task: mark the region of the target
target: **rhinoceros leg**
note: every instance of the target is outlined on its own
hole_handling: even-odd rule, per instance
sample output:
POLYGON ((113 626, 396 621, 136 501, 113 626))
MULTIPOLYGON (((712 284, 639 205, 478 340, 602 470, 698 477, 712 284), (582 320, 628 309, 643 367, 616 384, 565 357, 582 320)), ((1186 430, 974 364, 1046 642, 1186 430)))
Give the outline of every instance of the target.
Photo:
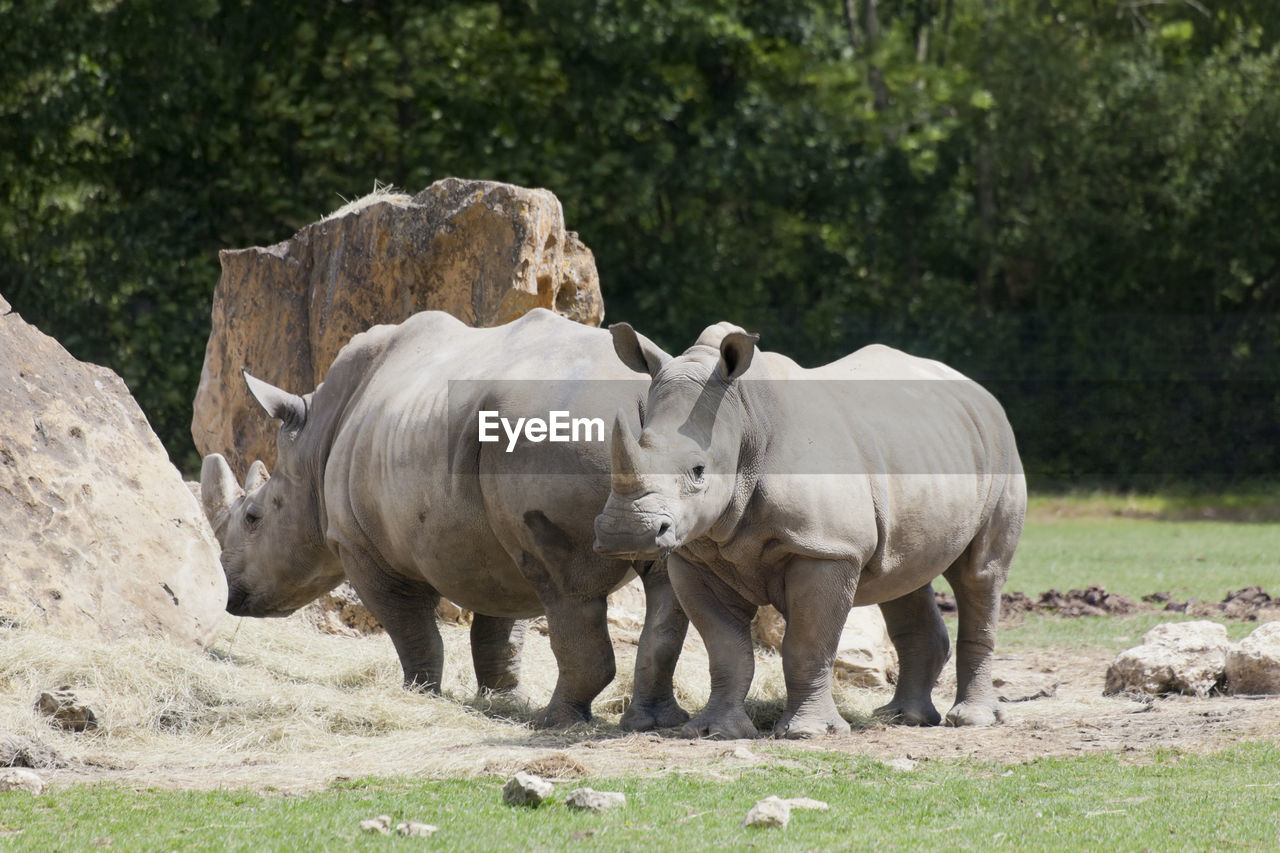
POLYGON ((548 591, 543 597, 548 623, 548 634, 559 672, 556 685, 547 707, 534 718, 533 725, 538 728, 563 728, 591 719, 590 703, 613 679, 616 669, 607 620, 606 597, 578 598, 548 591))
POLYGON ((957 682, 956 702, 946 717, 946 724, 957 726, 984 726, 1004 721, 1005 715, 992 684, 991 665, 1000 610, 1000 592, 1008 573, 1021 525, 1010 526, 1001 523, 998 512, 945 574, 956 596, 958 621, 956 662, 957 682))
POLYGON ((441 596, 431 585, 390 573, 376 560, 359 550, 342 547, 339 552, 346 574, 365 605, 386 630, 393 643, 402 666, 406 688, 428 692, 440 692, 444 653, 443 644, 434 613, 441 596))
POLYGON ((853 591, 845 581, 851 574, 848 563, 797 558, 788 567, 785 574, 786 628, 781 648, 785 683, 787 688, 787 709, 773 730, 775 735, 796 738, 849 733, 850 727, 837 710, 831 690, 833 664, 841 633, 853 601, 853 591))
POLYGON ((669 574, 680 603, 702 638, 708 650, 711 690, 707 706, 681 729, 681 736, 694 738, 707 737, 729 739, 757 737, 758 731, 746 713, 744 703, 754 672, 754 656, 750 634, 750 621, 757 608, 707 571, 695 568, 674 553, 667 560, 669 574))
POLYGON ((483 691, 504 692, 514 692, 518 687, 520 663, 527 622, 523 620, 494 617, 476 613, 473 618, 470 633, 472 659, 479 688, 483 691))
POLYGON ((941 718, 932 701, 932 689, 949 655, 949 640, 945 624, 938 609, 931 584, 927 584, 907 595, 880 604, 888 632, 897 652, 899 660, 899 674, 894 696, 891 702, 875 710, 875 714, 890 721, 908 725, 933 726, 941 723, 941 718))
POLYGON ((664 561, 660 561, 647 570, 640 573, 646 596, 646 617, 638 644, 632 701, 619 722, 623 730, 636 731, 677 726, 689 721, 689 715, 675 700, 673 684, 674 671, 687 631, 689 619, 679 605, 664 561))

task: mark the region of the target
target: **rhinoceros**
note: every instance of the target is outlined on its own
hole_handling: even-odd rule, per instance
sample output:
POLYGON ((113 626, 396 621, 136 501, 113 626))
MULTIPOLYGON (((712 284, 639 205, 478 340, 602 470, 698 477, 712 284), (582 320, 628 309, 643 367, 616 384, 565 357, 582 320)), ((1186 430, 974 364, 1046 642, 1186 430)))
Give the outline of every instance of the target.
POLYGON ((672 694, 672 672, 688 626, 661 563, 602 557, 592 550, 593 519, 609 492, 609 453, 604 429, 619 407, 637 424, 646 384, 614 358, 610 334, 538 309, 507 325, 477 330, 442 312, 421 312, 396 325, 376 326, 350 339, 314 392, 301 397, 244 374, 252 394, 271 417, 281 420, 275 472, 255 461, 242 490, 221 454, 204 458, 201 497, 220 545, 229 589, 227 611, 240 616, 285 616, 347 579, 387 631, 399 656, 406 685, 429 691, 440 690, 444 650, 433 612, 441 595, 475 612, 470 643, 479 687, 500 692, 516 688, 524 619, 545 612, 559 676, 549 704, 533 721, 540 727, 564 727, 590 718, 591 700, 614 678, 615 666, 606 615, 606 596, 637 572, 644 582, 648 608, 636 665, 634 697, 621 723, 628 730, 676 725, 689 719, 672 694), (577 441, 530 440, 528 430, 514 441, 493 423, 480 430, 481 412, 512 420, 557 412, 603 416, 596 437, 581 431, 577 441))
POLYGON ((712 685, 708 704, 683 730, 685 736, 749 737, 757 733, 743 706, 754 671, 749 625, 757 606, 772 604, 787 618, 782 654, 788 704, 774 734, 796 738, 850 731, 831 694, 832 661, 850 606, 879 603, 901 662, 894 698, 876 713, 907 724, 934 725, 941 722, 930 692, 949 654, 948 634, 935 602, 930 582, 944 574, 954 590, 958 608, 957 697, 945 720, 952 725, 985 725, 1004 719, 989 674, 1001 594, 1025 517, 1026 487, 1013 432, 1001 406, 987 391, 946 365, 875 344, 820 368, 805 370, 783 355, 756 351, 757 336, 724 322, 706 329, 689 350, 674 359, 625 323, 610 327, 621 362, 652 377, 640 435, 620 412, 612 427, 612 491, 596 523, 596 550, 615 558, 650 559, 664 555, 680 603, 707 645, 712 685))

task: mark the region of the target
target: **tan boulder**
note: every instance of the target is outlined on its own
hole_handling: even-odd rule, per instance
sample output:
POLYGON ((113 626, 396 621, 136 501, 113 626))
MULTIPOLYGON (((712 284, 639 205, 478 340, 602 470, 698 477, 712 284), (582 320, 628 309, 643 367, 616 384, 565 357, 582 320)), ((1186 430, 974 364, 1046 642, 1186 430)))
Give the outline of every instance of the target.
POLYGON ((3 523, 0 552, 0 615, 10 625, 35 626, 77 634, 93 633, 110 640, 139 635, 163 635, 180 644, 203 647, 213 640, 226 602, 226 586, 215 541, 198 505, 121 379, 109 369, 76 361, 63 347, 24 320, 0 297, 0 518, 3 523))
POLYGON ((287 241, 271 246, 221 252, 222 274, 214 295, 211 332, 193 412, 192 435, 200 454, 222 453, 241 479, 255 458, 274 465, 276 424, 263 417, 247 395, 240 369, 294 393, 308 393, 322 380, 336 354, 351 336, 375 324, 396 323, 421 310, 446 310, 475 327, 504 324, 539 306, 581 322, 599 326, 604 313, 593 255, 565 226, 561 204, 550 191, 451 178, 437 182, 413 197, 380 190, 301 230, 287 241))
MULTIPOLYGON (((857 687, 880 687, 896 682, 898 667, 897 653, 890 639, 881 612, 877 606, 862 606, 851 609, 842 632, 833 666, 835 678, 857 687)), ((751 626, 753 642, 759 647, 780 653, 787 621, 775 608, 767 605, 758 609, 751 626)))
POLYGON ((1231 648, 1227 657, 1225 673, 1229 690, 1235 694, 1280 694, 1280 621, 1271 621, 1260 626, 1238 644, 1231 648))
POLYGON ((1178 693, 1203 697, 1219 687, 1224 678, 1228 653, 1231 647, 1225 627, 1217 623, 1206 621, 1192 621, 1157 625, 1145 634, 1140 645, 1121 652, 1107 669, 1103 695, 1132 694, 1160 695, 1178 693))

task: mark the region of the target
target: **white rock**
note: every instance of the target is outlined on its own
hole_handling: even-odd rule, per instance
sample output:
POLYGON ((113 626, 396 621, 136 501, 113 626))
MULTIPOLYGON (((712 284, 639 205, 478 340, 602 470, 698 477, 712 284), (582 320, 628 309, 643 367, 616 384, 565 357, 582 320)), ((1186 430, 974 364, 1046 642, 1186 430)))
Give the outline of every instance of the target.
POLYGON ((381 815, 375 818, 365 820, 360 822, 359 827, 363 832, 370 833, 387 834, 390 832, 391 820, 390 815, 381 815))
POLYGON ((607 604, 608 618, 610 625, 626 631, 640 632, 643 628, 646 612, 646 601, 642 583, 638 577, 633 579, 609 595, 607 604))
POLYGON ((1229 652, 1226 665, 1226 677, 1229 691, 1236 694, 1280 694, 1280 621, 1271 621, 1256 629, 1229 652))
POLYGON ((565 803, 571 808, 596 812, 602 812, 612 808, 625 806, 626 802, 625 793, 596 791, 590 788, 579 788, 570 792, 566 798, 565 803))
MULTIPOLYGON (((896 681, 898 667, 897 655, 890 639, 880 609, 875 606, 864 606, 851 609, 842 632, 833 666, 835 678, 854 686, 865 687, 881 687, 896 681)), ((780 652, 786 623, 781 614, 770 605, 758 609, 751 626, 752 638, 756 645, 774 652, 780 652)))
POLYGON ((554 786, 550 783, 535 775, 522 772, 517 772, 513 778, 506 783, 503 790, 503 801, 510 805, 536 807, 553 794, 554 786))
POLYGON ((829 810, 829 804, 823 801, 805 797, 798 798, 790 798, 782 800, 788 805, 789 809, 826 811, 829 810))
POLYGON ((3 527, 3 554, 0 558, 0 606, 10 625, 45 629, 65 637, 96 636, 111 643, 129 637, 161 636, 189 648, 206 648, 217 636, 228 596, 216 541, 199 505, 120 376, 103 367, 77 361, 58 343, 12 312, 0 311, 0 523, 3 527))
POLYGON ((916 769, 917 762, 909 758, 904 757, 895 759, 883 761, 881 762, 888 768, 901 772, 910 772, 916 769))
POLYGON ((428 837, 438 831, 438 827, 433 825, 411 821, 399 823, 396 827, 396 831, 399 835, 407 837, 428 837))
POLYGON ((743 827, 764 828, 786 828, 790 818, 790 807, 787 802, 775 796, 771 796, 763 800, 757 802, 748 812, 743 822, 743 827))
POLYGON ((45 782, 39 775, 32 771, 24 768, 5 768, 0 770, 0 792, 17 791, 25 791, 34 795, 41 795, 45 789, 45 782))
POLYGON ((1223 680, 1230 646, 1225 628, 1221 624, 1205 621, 1160 624, 1146 633, 1140 645, 1120 653, 1108 668, 1103 695, 1137 692, 1155 695, 1174 693, 1205 696, 1223 680))

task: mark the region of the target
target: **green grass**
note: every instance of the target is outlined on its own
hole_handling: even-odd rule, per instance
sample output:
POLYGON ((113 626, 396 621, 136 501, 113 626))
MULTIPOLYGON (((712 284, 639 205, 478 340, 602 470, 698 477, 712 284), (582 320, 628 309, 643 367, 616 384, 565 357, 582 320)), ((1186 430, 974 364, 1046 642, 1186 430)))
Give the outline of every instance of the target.
MULTIPOLYGON (((997 639, 997 652, 1033 648, 1055 647, 1082 650, 1092 648, 1100 648, 1116 653, 1137 645, 1148 630, 1163 622, 1207 619, 1203 617, 1153 610, 1128 616, 1070 618, 1053 615, 1029 614, 1020 622, 1002 624, 997 639)), ((1229 639, 1239 641, 1259 627, 1260 623, 1214 618, 1209 620, 1225 625, 1229 639)), ((956 627, 955 617, 947 617, 948 628, 954 642, 956 627)))
POLYGON ((1273 849, 1280 843, 1280 786, 1273 771, 1280 762, 1280 746, 1247 742, 1220 754, 1200 756, 1158 753, 1146 764, 1125 764, 1112 757, 1042 760, 1010 767, 967 761, 923 762, 914 772, 897 772, 867 758, 763 746, 757 749, 770 763, 722 782, 691 774, 585 780, 584 785, 627 793, 626 808, 601 815, 574 813, 560 803, 575 783, 558 783, 556 798, 534 811, 501 804, 501 780, 361 780, 300 797, 275 793, 140 791, 101 785, 76 786, 36 798, 22 794, 0 795, 0 843, 5 849, 230 850, 443 850, 701 850, 746 848, 792 850, 970 849, 1063 850, 1204 850, 1237 847, 1273 849), (787 830, 747 830, 739 824, 752 803, 771 794, 815 797, 831 804, 828 812, 796 811, 787 830), (394 819, 435 823, 441 830, 428 840, 362 834, 358 822, 385 812, 394 819))
POLYGON ((1027 524, 1005 589, 1034 596, 1053 587, 1061 591, 1096 584, 1137 599, 1156 591, 1169 591, 1178 599, 1195 598, 1205 601, 1220 601, 1230 591, 1251 585, 1261 585, 1274 595, 1280 595, 1280 524, 1254 524, 1211 522, 1172 522, 1142 519, 1085 517, 1054 520, 1031 520, 1027 524))

